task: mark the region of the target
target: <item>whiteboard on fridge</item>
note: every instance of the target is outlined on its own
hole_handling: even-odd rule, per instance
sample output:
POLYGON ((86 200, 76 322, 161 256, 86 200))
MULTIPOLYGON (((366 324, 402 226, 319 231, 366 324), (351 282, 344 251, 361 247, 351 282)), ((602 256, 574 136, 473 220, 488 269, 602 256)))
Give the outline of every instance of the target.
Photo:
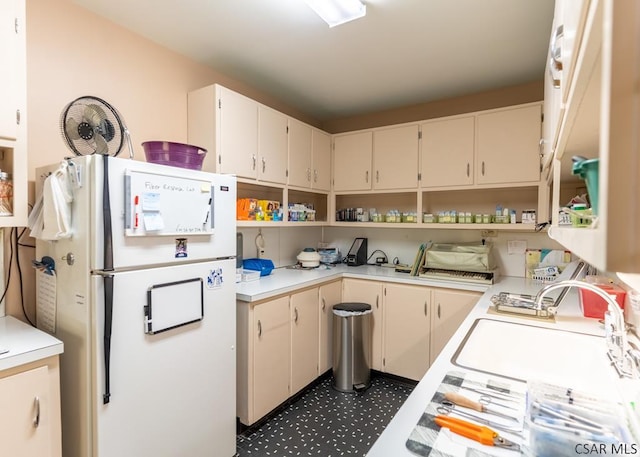
POLYGON ((125 175, 125 235, 130 236, 174 236, 209 235, 213 234, 213 219, 212 182, 206 179, 196 179, 156 173, 133 170, 128 170, 125 175))

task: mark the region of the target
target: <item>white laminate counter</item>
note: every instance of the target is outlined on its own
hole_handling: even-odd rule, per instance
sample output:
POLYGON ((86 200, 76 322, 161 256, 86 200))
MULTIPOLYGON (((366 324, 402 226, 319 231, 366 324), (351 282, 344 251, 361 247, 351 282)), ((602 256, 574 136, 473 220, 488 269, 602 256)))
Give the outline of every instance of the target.
MULTIPOLYGON (((522 278, 504 278, 498 283, 487 290, 444 349, 370 450, 367 457, 417 457, 405 447, 405 443, 446 374, 452 371, 466 373, 470 375, 478 375, 478 371, 465 369, 454 364, 452 360, 467 334, 477 319, 488 319, 524 324, 551 329, 564 330, 592 335, 604 336, 604 330, 597 320, 584 318, 580 310, 577 289, 571 289, 559 307, 555 323, 530 318, 514 317, 503 314, 487 313, 491 305, 490 297, 502 291, 534 294, 541 288, 541 284, 522 278)), ((517 455, 512 451, 484 447, 483 451, 493 455, 517 455)), ((493 357, 500 354, 501 348, 488 345, 485 349, 486 357, 493 357)), ((561 357, 570 354, 571 349, 564 347, 552 352, 548 357, 561 357)), ((592 372, 575 373, 574 379, 566 382, 571 383, 581 377, 593 376, 592 372)), ((615 379, 612 384, 616 383, 617 378, 612 367, 606 367, 611 369, 611 375, 606 374, 607 378, 615 379)), ((540 372, 538 380, 546 380, 547 373, 540 372)), ((606 352, 606 345, 602 337, 602 350, 606 352)), ((608 385, 604 388, 612 387, 615 391, 618 385, 608 385)), ((497 376, 489 375, 490 378, 507 379, 497 376)), ((536 345, 537 341, 530 341, 530 345, 536 345)), ((557 296, 553 292, 550 296, 557 296)), ((558 379, 552 379, 557 383, 558 379)))
POLYGON ((63 352, 63 342, 50 335, 27 324, 11 316, 0 317, 0 352, 5 352, 0 354, 0 371, 13 368, 22 365, 60 354, 63 352))
POLYGON ((468 282, 464 283, 449 281, 441 281, 412 277, 405 273, 398 273, 392 268, 366 265, 354 267, 342 265, 327 267, 323 266, 313 269, 294 269, 280 268, 274 269, 270 275, 262 277, 258 280, 238 283, 236 289, 236 299, 240 301, 249 302, 259 301, 283 294, 289 293, 302 288, 310 287, 341 278, 355 278, 408 284, 483 292, 488 289, 490 285, 468 282))

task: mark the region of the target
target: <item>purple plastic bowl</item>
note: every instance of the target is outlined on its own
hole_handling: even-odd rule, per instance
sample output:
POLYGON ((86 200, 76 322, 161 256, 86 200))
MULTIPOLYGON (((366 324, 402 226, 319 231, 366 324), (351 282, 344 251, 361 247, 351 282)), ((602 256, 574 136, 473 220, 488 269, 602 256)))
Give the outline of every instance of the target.
POLYGON ((196 170, 201 170, 204 158, 207 152, 205 149, 193 145, 164 141, 148 141, 142 143, 147 162, 196 170))

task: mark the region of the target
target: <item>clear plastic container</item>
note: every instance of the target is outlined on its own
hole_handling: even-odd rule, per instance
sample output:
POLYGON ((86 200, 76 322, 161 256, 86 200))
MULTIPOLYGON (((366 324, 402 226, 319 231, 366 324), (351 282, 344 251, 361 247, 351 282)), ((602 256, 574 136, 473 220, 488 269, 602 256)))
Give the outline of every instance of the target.
POLYGON ((4 172, 0 172, 0 216, 9 216, 13 214, 12 208, 13 198, 13 185, 11 177, 8 173, 4 172))

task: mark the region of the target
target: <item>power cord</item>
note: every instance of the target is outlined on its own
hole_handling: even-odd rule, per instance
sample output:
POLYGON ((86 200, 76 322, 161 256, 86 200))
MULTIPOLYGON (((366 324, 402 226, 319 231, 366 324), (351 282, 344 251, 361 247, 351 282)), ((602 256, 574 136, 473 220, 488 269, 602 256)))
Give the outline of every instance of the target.
POLYGON ((370 265, 379 265, 383 264, 388 263, 388 258, 385 252, 381 250, 377 249, 375 249, 367 259, 367 264, 370 265), (376 262, 374 263, 369 263, 370 259, 378 252, 381 253, 385 257, 376 257, 376 262))

